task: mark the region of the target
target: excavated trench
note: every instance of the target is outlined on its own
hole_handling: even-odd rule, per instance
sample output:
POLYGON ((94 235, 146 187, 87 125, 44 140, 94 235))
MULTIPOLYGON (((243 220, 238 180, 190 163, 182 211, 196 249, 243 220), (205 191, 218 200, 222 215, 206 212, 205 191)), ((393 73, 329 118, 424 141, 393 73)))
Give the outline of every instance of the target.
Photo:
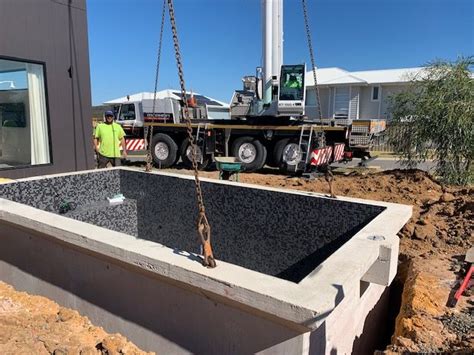
POLYGON ((383 353, 392 343, 392 338, 395 332, 397 318, 400 313, 402 305, 402 297, 409 267, 410 267, 410 261, 405 255, 401 254, 399 260, 397 273, 394 279, 388 289, 388 306, 384 317, 381 324, 385 324, 380 335, 380 340, 374 349, 376 354, 379 353, 383 353))

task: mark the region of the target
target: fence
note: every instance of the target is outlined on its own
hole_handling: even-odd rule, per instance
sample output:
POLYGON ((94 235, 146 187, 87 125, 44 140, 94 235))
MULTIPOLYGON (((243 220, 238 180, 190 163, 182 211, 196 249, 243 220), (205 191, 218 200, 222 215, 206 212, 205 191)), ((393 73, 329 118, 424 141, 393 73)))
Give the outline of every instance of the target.
POLYGON ((391 153, 393 153, 394 149, 393 145, 389 143, 389 134, 395 129, 400 129, 393 126, 391 126, 387 125, 385 132, 386 133, 381 136, 379 136, 374 138, 374 142, 371 148, 372 151, 391 153))
POLYGON ((372 151, 383 152, 391 153, 395 151, 394 150, 393 146, 388 142, 388 137, 385 133, 385 135, 377 137, 375 137, 374 142, 371 148, 372 151))

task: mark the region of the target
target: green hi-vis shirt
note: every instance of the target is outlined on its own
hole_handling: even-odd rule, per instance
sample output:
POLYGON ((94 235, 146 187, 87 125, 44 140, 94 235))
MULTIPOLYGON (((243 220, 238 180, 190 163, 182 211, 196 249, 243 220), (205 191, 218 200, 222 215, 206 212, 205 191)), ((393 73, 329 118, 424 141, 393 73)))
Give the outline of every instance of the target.
POLYGON ((99 153, 104 156, 110 158, 120 158, 121 154, 120 148, 120 144, 121 140, 125 135, 123 128, 117 123, 113 122, 112 124, 101 123, 96 126, 95 131, 95 138, 98 139, 100 144, 99 149, 99 153))

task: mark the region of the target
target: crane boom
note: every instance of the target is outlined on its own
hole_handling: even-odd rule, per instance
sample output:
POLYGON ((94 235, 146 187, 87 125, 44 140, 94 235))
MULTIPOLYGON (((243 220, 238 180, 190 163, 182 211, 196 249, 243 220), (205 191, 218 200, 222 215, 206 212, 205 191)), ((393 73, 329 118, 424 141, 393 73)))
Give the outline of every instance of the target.
POLYGON ((262 36, 263 80, 263 100, 264 104, 269 104, 272 100, 272 86, 274 85, 274 81, 277 81, 280 73, 280 67, 283 61, 283 0, 261 0, 262 10, 262 36))

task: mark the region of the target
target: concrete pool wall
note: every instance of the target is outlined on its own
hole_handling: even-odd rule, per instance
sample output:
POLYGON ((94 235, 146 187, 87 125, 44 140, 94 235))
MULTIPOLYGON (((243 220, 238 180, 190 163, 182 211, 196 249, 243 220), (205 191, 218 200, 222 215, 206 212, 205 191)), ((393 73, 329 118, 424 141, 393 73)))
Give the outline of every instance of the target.
POLYGON ((195 254, 198 244, 194 226, 196 215, 192 178, 161 173, 147 174, 123 168, 29 179, 0 186, 0 278, 19 289, 51 297, 63 305, 75 308, 109 331, 121 332, 144 349, 168 353, 194 352, 221 353, 253 353, 261 351, 276 353, 328 353, 335 349, 341 352, 369 349, 372 340, 361 331, 382 314, 384 292, 395 274, 398 254, 398 231, 412 214, 409 206, 342 198, 331 200, 316 194, 273 189, 207 180, 203 182, 206 205, 213 230, 213 241, 219 268, 209 270, 202 267, 195 254), (107 206, 107 198, 121 192, 126 198, 124 205, 107 206), (59 205, 74 201, 75 209, 63 215, 58 214, 59 205))

